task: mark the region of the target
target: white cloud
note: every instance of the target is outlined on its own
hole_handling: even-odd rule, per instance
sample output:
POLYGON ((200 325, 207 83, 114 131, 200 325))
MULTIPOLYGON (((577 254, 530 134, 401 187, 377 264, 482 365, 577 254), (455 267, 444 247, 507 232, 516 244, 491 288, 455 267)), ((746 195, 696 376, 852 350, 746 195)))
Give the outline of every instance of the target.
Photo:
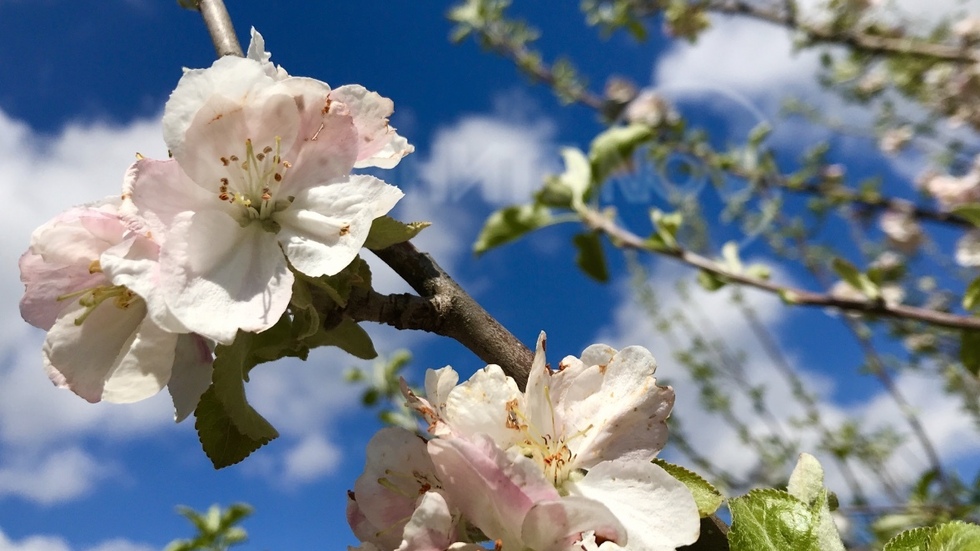
MULTIPOLYGON (((34 535, 15 541, 7 537, 0 528, 0 551, 72 551, 72 547, 63 538, 49 535, 34 535)), ((74 548, 80 551, 153 551, 152 546, 132 542, 122 539, 113 539, 88 548, 74 548)))
POLYGON ((328 473, 333 472, 340 463, 341 453, 339 449, 319 435, 309 435, 285 454, 284 461, 285 470, 284 477, 288 482, 304 482, 317 479, 328 473))
MULTIPOLYGON (((17 496, 42 504, 50 504, 71 500, 88 494, 93 488, 95 482, 107 476, 111 469, 107 467, 79 448, 74 447, 49 453, 42 458, 37 458, 32 454, 28 454, 15 461, 0 468, 0 497, 17 496)), ((14 454, 8 454, 7 460, 14 454)))
POLYGON ((512 109, 525 109, 515 103, 523 101, 520 96, 508 96, 498 102, 497 112, 492 115, 474 115, 463 117, 452 125, 438 129, 432 142, 428 159, 420 163, 420 176, 426 187, 425 194, 432 202, 464 204, 466 198, 476 194, 487 203, 499 206, 528 200, 532 192, 540 188, 544 175, 557 171, 559 167, 554 139, 556 128, 550 120, 541 118, 529 119, 522 114, 514 115, 512 109))

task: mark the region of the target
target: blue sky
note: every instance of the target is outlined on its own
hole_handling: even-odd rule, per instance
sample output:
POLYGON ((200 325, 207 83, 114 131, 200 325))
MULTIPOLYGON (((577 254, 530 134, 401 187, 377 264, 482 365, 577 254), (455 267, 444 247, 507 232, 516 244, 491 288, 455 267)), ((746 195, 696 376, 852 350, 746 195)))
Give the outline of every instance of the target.
MULTIPOLYGON (((239 465, 215 472, 198 445, 191 420, 174 426, 166 394, 133 406, 91 405, 50 385, 40 366, 41 332, 26 325, 16 311, 22 288, 14 268, 33 228, 69 206, 117 193, 124 172, 136 152, 161 159, 166 154, 158 121, 163 105, 184 67, 206 67, 214 53, 199 17, 168 0, 105 0, 98 2, 0 0, 0 188, 7 199, 0 285, 0 551, 131 551, 157 549, 175 537, 190 536, 189 525, 173 511, 178 503, 201 509, 213 503, 251 502, 257 514, 246 522, 252 541, 242 549, 340 549, 353 541, 343 516, 345 493, 362 469, 364 445, 378 426, 340 374, 357 361, 336 350, 319 351, 307 362, 285 361, 260 367, 247 388, 251 401, 284 435, 239 465)), ((736 439, 698 410, 693 389, 671 356, 671 350, 633 300, 624 261, 612 253, 613 281, 604 287, 587 279, 575 268, 569 240, 574 228, 553 228, 475 259, 469 251, 483 220, 495 208, 527 198, 544 174, 560 170, 560 146, 585 146, 601 128, 593 112, 581 107, 561 108, 546 89, 529 85, 509 62, 481 52, 474 44, 449 45, 445 3, 387 0, 332 2, 228 2, 243 45, 251 25, 263 33, 274 60, 293 74, 314 77, 335 85, 359 83, 395 100, 394 126, 416 146, 416 153, 383 177, 407 192, 395 216, 434 223, 416 240, 527 345, 546 329, 553 355, 576 354, 592 342, 646 345, 660 361, 660 375, 672 380, 686 426, 705 426, 694 435, 701 448, 736 473, 753 468, 736 439)), ((771 140, 788 160, 822 131, 775 118, 780 98, 791 93, 806 96, 827 112, 848 117, 852 112, 816 87, 816 55, 793 55, 785 32, 724 19, 693 48, 657 39, 639 45, 621 34, 601 42, 567 1, 537 0, 514 7, 543 29, 542 49, 549 60, 562 51, 578 62, 598 91, 609 74, 622 74, 682 101, 681 112, 735 142, 761 117, 777 125, 771 140)), ((896 414, 872 379, 853 376, 860 361, 854 342, 834 319, 819 311, 789 312, 772 298, 749 293, 749 299, 825 403, 828 418, 860 417, 871 423, 889 423, 896 414)), ((929 413, 927 424, 946 457, 964 464, 980 450, 980 441, 952 402, 941 403, 937 381, 909 376, 898 380, 913 402, 929 413)), ((466 375, 483 365, 461 346, 440 337, 369 327, 381 353, 408 347, 414 354, 413 373, 450 364, 466 375)), ((694 294, 722 337, 746 345, 748 378, 770 384, 773 408, 790 407, 746 328, 721 295, 694 294)), ((891 174, 909 186, 894 191, 910 197, 916 159, 883 159, 869 139, 836 142, 839 158, 891 174)), ((680 305, 671 281, 692 274, 666 261, 646 263, 666 310, 680 305)), ((370 258, 380 291, 397 292, 406 289, 384 266, 370 258)), ((892 467, 907 475, 922 466, 919 450, 911 449, 892 467)), ((617 203, 629 219, 641 219, 649 206, 618 197, 617 203)), ((776 270, 781 281, 813 285, 801 272, 776 270)), ((753 241, 743 254, 765 260, 767 252, 753 241)))

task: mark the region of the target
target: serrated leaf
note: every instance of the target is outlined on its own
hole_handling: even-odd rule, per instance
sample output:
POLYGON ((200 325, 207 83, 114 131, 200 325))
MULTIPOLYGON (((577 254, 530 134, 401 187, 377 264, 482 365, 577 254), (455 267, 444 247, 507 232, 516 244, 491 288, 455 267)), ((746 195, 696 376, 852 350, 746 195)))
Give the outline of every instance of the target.
POLYGON ((699 475, 680 466, 669 463, 657 457, 653 462, 662 468, 669 474, 687 486, 693 495, 699 511, 699 515, 703 518, 715 512, 724 500, 722 494, 708 482, 699 475))
POLYGON ((960 217, 965 219, 975 226, 980 228, 980 203, 970 203, 957 206, 952 209, 952 213, 960 217))
POLYGON ((501 209, 491 214, 485 223, 473 247, 474 253, 481 254, 490 249, 512 241, 531 231, 555 223, 549 209, 536 205, 516 205, 501 209))
POLYGON ((930 539, 929 551, 975 551, 980 549, 980 526, 959 521, 951 521, 938 526, 930 539))
POLYGON ((974 310, 980 303, 980 276, 978 278, 972 281, 967 288, 964 294, 962 302, 963 306, 966 310, 974 310))
POLYGON ((608 282, 609 275, 602 246, 600 234, 596 232, 588 232, 575 235, 572 240, 577 250, 575 262, 585 274, 599 282, 608 282))
POLYGON ((311 347, 326 346, 336 346, 358 358, 365 359, 372 359, 378 356, 368 333, 354 321, 344 317, 338 325, 328 330, 322 329, 306 341, 311 347))
POLYGON ((592 180, 597 183, 603 182, 611 172, 625 165, 631 157, 636 148, 654 136, 654 129, 647 125, 638 123, 625 126, 613 127, 599 134, 590 144, 589 158, 591 165, 592 180))
POLYGON ((732 522, 729 540, 731 551, 820 551, 814 529, 814 518, 808 506, 788 493, 776 490, 754 490, 743 496, 729 500, 729 506, 732 516, 732 522))
POLYGON ((247 403, 244 385, 246 372, 258 362, 252 354, 252 346, 257 334, 239 331, 233 345, 220 345, 216 347, 213 365, 212 385, 209 390, 213 390, 215 396, 220 402, 229 419, 242 434, 257 440, 267 437, 276 430, 247 403))
POLYGON ((260 431, 258 425, 251 426, 251 435, 244 433, 233 420, 212 387, 203 394, 195 411, 196 422, 195 424, 203 450, 217 470, 241 462, 253 452, 277 437, 278 433, 269 423, 259 416, 264 425, 260 431))
POLYGON ((980 375, 980 331, 965 329, 962 332, 960 351, 960 358, 966 370, 976 376, 980 375))
POLYGON ((920 527, 903 532, 897 535, 884 545, 883 551, 930 551, 929 543, 932 535, 936 529, 935 527, 920 527))
POLYGON ((398 243, 404 242, 413 238, 424 229, 432 224, 428 222, 414 222, 406 224, 387 216, 381 216, 373 221, 367 238, 363 247, 370 249, 382 249, 398 243))

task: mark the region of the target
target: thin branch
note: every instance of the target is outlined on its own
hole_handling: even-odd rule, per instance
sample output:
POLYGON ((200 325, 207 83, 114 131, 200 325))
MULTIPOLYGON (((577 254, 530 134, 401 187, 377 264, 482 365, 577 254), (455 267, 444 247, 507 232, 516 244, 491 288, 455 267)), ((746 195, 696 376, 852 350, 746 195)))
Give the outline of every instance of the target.
POLYGON ((775 294, 795 305, 836 308, 841 310, 875 316, 915 320, 937 326, 959 329, 980 330, 980 318, 903 305, 891 305, 879 302, 840 298, 834 296, 776 284, 764 279, 731 272, 721 267, 713 260, 681 248, 663 249, 651 246, 647 241, 619 226, 611 219, 593 210, 582 211, 582 220, 588 227, 606 234, 619 246, 669 256, 693 267, 712 273, 729 281, 775 294))
POLYGON ((880 55, 901 55, 930 60, 969 64, 980 62, 980 53, 963 46, 954 46, 934 43, 924 39, 912 37, 891 37, 853 31, 839 31, 827 26, 820 26, 803 23, 789 14, 783 14, 765 7, 737 0, 708 3, 707 10, 713 12, 732 15, 740 15, 782 26, 789 29, 803 33, 810 42, 819 43, 842 44, 863 52, 880 55))
POLYGON ((461 288, 428 254, 420 252, 409 241, 383 249, 372 251, 424 298, 433 301, 441 319, 439 334, 455 339, 487 363, 496 363, 524 389, 533 358, 532 352, 461 288))
POLYGON ((213 42, 216 51, 219 57, 230 55, 243 57, 244 53, 238 40, 228 12, 222 0, 198 0, 198 7, 213 42))

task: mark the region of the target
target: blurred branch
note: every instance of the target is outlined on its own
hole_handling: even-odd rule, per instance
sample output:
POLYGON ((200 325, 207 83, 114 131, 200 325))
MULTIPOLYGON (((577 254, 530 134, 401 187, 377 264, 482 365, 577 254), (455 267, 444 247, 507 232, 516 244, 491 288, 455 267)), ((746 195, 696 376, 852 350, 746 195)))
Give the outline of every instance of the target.
POLYGON ((731 272, 710 259, 679 247, 667 249, 657 247, 648 241, 617 225, 613 220, 594 210, 583 210, 582 221, 592 229, 604 233, 618 246, 672 257, 688 265, 705 271, 720 277, 727 281, 740 284, 778 295, 784 300, 795 305, 836 308, 845 311, 875 316, 915 320, 942 327, 975 330, 980 329, 980 318, 903 305, 891 305, 878 301, 848 299, 776 284, 764 279, 731 272))

